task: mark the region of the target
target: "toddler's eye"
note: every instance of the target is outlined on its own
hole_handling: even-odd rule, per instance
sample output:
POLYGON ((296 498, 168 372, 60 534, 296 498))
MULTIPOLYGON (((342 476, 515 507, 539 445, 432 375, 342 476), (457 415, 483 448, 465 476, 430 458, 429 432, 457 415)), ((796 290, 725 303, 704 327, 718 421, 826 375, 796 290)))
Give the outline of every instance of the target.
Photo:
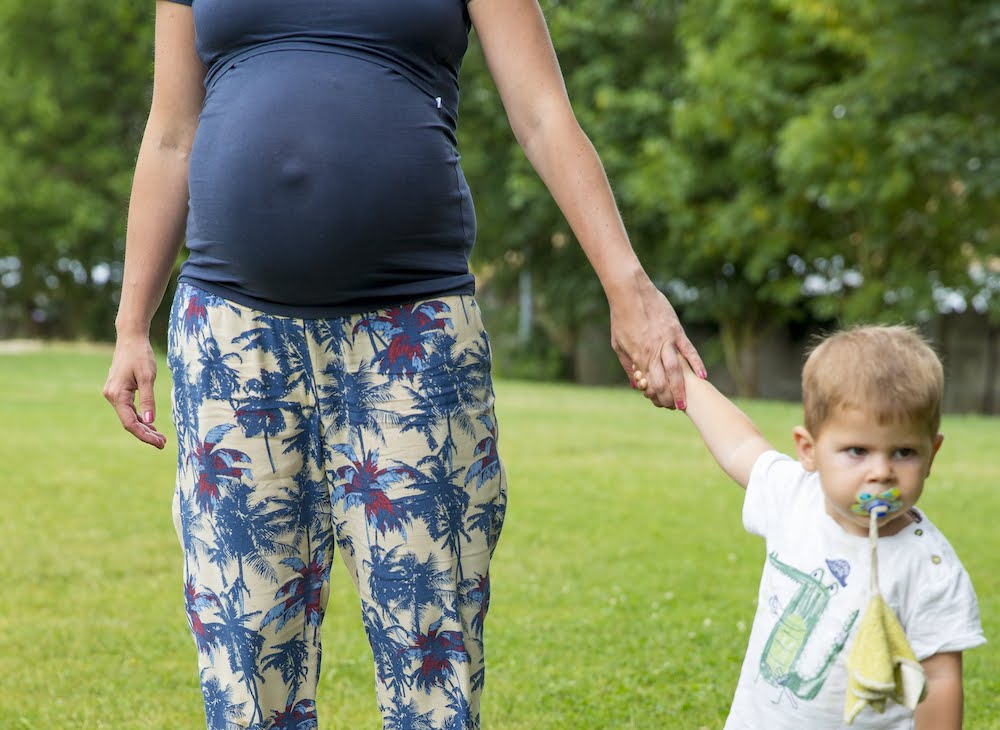
POLYGON ((896 458, 908 458, 913 456, 917 453, 914 449, 910 448, 900 448, 895 450, 895 454, 896 458))
POLYGON ((866 451, 863 447, 849 447, 845 450, 850 456, 855 457, 859 457, 865 455, 866 451))

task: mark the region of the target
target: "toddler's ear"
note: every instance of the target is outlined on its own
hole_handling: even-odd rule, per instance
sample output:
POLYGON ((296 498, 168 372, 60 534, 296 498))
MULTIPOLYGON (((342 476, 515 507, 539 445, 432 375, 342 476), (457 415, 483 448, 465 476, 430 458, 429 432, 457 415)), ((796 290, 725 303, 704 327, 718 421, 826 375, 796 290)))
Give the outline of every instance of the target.
POLYGON ((815 471, 815 440, 810 432, 803 426, 796 426, 793 430, 793 437, 795 444, 798 458, 803 467, 808 471, 815 471))
POLYGON ((944 438, 943 434, 939 433, 935 435, 932 445, 932 450, 930 459, 928 464, 926 476, 929 476, 932 464, 943 442, 944 438))

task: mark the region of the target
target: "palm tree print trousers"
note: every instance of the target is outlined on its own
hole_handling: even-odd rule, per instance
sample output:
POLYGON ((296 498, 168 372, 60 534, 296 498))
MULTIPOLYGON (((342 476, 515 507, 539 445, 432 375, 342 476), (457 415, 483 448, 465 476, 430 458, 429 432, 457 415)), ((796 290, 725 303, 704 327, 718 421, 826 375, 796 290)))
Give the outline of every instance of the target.
POLYGON ((385 729, 479 728, 479 697, 485 678, 483 627, 490 596, 489 566, 506 510, 506 482, 498 454, 488 340, 473 297, 449 296, 348 317, 306 320, 257 312, 181 282, 171 312, 168 361, 174 379, 173 402, 178 444, 178 475, 173 514, 184 554, 186 611, 197 649, 208 729, 317 729, 315 697, 320 667, 321 633, 333 553, 338 550, 355 584, 374 660, 377 696, 385 729))

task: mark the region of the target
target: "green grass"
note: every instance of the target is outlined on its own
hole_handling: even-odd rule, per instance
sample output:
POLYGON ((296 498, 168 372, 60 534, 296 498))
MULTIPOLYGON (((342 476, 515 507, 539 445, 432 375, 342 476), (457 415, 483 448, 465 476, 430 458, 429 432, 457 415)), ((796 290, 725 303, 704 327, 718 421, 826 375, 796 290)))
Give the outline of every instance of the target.
MULTIPOLYGON (((656 410, 628 390, 501 382, 497 385, 502 453, 510 474, 509 514, 493 567, 494 598, 488 623, 489 676, 484 697, 484 727, 523 730, 550 728, 719 728, 725 718, 750 624, 763 552, 762 541, 744 534, 740 520, 741 491, 721 476, 683 415, 656 410)), ((193 647, 182 612, 181 556, 170 517, 174 457, 131 441, 100 396, 109 354, 60 350, 0 356, 0 450, 4 505, 0 520, 0 725, 6 728, 204 728, 193 647)), ((950 538, 974 579, 989 645, 966 654, 966 728, 1000 730, 1000 572, 994 567, 999 550, 1000 420, 948 416, 942 426, 947 437, 921 504, 950 538)), ((346 573, 338 563, 324 631, 324 669, 318 702, 322 728, 378 729, 369 652, 346 573)), ((800 409, 792 404, 753 402, 743 404, 774 444, 787 448, 800 409)), ((160 426, 168 427, 168 378, 162 367, 158 395, 160 426)))

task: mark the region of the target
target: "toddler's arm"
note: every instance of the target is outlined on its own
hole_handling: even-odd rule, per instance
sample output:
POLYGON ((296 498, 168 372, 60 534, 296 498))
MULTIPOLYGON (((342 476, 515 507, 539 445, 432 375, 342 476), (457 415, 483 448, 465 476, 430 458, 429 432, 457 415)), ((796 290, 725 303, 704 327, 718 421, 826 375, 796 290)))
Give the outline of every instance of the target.
POLYGON ((772 448, 753 423, 739 408, 723 395, 709 382, 695 375, 689 366, 684 366, 684 373, 687 398, 685 411, 702 437, 710 452, 722 469, 742 487, 746 488, 753 465, 762 453, 772 448))
POLYGON ((928 691, 926 699, 917 706, 915 713, 915 730, 961 730, 963 714, 962 652, 945 652, 930 657, 921 662, 928 680, 928 691))

